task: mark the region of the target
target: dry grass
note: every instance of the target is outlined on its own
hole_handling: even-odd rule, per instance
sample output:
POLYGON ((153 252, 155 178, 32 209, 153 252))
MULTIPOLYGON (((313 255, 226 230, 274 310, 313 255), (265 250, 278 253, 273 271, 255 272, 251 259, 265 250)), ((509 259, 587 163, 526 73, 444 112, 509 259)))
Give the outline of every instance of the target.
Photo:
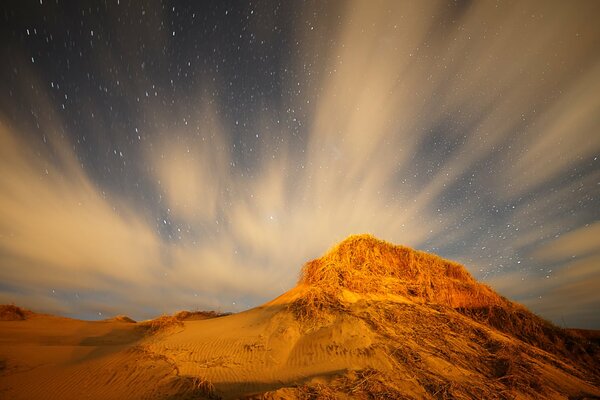
POLYGON ((21 308, 12 304, 6 305, 0 305, 0 321, 13 321, 26 320, 29 316, 33 314, 31 311, 21 308))
POLYGON ((307 385, 299 386, 296 391, 296 395, 297 399, 302 400, 335 400, 339 397, 336 390, 330 386, 317 383, 313 385, 307 385))
POLYGON ((322 321, 328 313, 334 311, 340 312, 346 310, 345 306, 338 295, 334 292, 326 290, 314 286, 308 288, 306 292, 299 298, 290 304, 288 308, 298 320, 307 322, 308 321, 322 321))
POLYGON ((117 315, 117 316, 110 318, 104 320, 104 321, 109 322, 115 322, 132 323, 136 323, 136 321, 129 317, 125 315, 117 315))
POLYGON ((201 377, 194 377, 192 382, 192 386, 194 394, 207 398, 212 399, 216 399, 221 398, 216 395, 216 390, 214 385, 208 379, 201 377))
POLYGON ((340 292, 345 289, 358 294, 392 294, 405 296, 417 302, 434 303, 451 307, 481 307, 495 305, 504 305, 507 301, 486 286, 476 282, 462 265, 441 258, 437 256, 381 241, 369 235, 352 235, 335 247, 322 257, 306 263, 302 270, 299 283, 311 287, 304 298, 296 300, 291 307, 299 317, 306 318, 322 315, 330 306, 339 307, 340 292))
POLYGON ((296 390, 296 398, 303 400, 332 400, 339 399, 343 394, 343 398, 387 400, 388 399, 410 399, 392 384, 393 378, 384 374, 377 370, 370 368, 358 370, 352 370, 343 375, 338 377, 328 384, 315 383, 298 386, 296 390))
POLYGON ((202 399, 217 400, 222 398, 217 394, 215 386, 207 379, 203 377, 185 376, 179 376, 179 375, 172 378, 170 382, 168 391, 171 394, 157 397, 171 400, 198 400, 202 399))
MULTIPOLYGON (((367 235, 349 237, 321 258, 308 262, 303 268, 298 291, 301 295, 288 305, 288 309, 303 325, 312 329, 312 323, 358 322, 368 330, 370 358, 385 361, 380 369, 367 368, 349 371, 325 383, 302 383, 295 387, 287 387, 298 399, 400 399, 419 398, 442 399, 482 399, 543 398, 550 394, 548 384, 541 381, 544 365, 552 365, 582 379, 599 374, 577 371, 583 358, 571 358, 576 368, 547 353, 537 350, 523 342, 558 353, 556 348, 572 351, 579 342, 570 342, 573 336, 500 296, 487 287, 476 282, 461 265, 431 255, 381 241, 367 235), (362 294, 355 303, 345 302, 346 291, 362 294), (412 302, 400 302, 396 299, 385 299, 389 293, 406 297, 412 302), (499 334, 498 330, 513 336, 499 334)), ((191 385, 199 397, 214 396, 212 383, 199 380, 191 385)), ((593 356, 588 371, 598 368, 593 356)), ((259 348, 248 344, 244 349, 249 352, 259 348)), ((167 317, 178 321, 188 316, 167 317)))
POLYGON ((569 328, 571 329, 567 329, 570 333, 578 337, 586 339, 592 341, 596 342, 600 345, 600 330, 579 329, 573 328, 569 328))
POLYGON ((381 241, 369 235, 354 235, 341 242, 322 257, 306 264, 303 268, 300 283, 316 286, 334 292, 344 289, 363 294, 374 293, 396 294, 453 307, 503 304, 504 300, 489 288, 476 282, 462 265, 441 258, 437 256, 381 241))
POLYGON ((494 356, 492 360, 492 377, 505 386, 511 389, 516 390, 522 393, 528 393, 531 395, 536 396, 543 392, 543 385, 540 379, 536 374, 532 364, 526 360, 524 351, 512 345, 502 344, 493 351, 494 356))
POLYGON ((152 320, 142 322, 138 325, 145 333, 150 334, 155 334, 176 327, 183 327, 183 322, 173 316, 164 315, 159 317, 152 320))
MULTIPOLYGON (((568 358, 598 371, 598 346, 590 341, 579 338, 528 311, 525 307, 512 303, 485 285, 478 283, 463 266, 430 254, 391 244, 368 235, 353 235, 334 247, 322 257, 306 263, 302 270, 299 284, 306 286, 304 294, 288 306, 297 319, 303 321, 323 321, 328 315, 347 310, 347 305, 343 300, 342 291, 346 290, 363 295, 375 294, 404 296, 419 304, 426 304, 447 314, 448 309, 455 309, 476 321, 492 327, 542 349, 568 358)), ((391 317, 374 312, 369 315, 368 320, 383 329, 389 324, 377 323, 378 319, 391 317)), ((401 318, 406 318, 409 313, 404 313, 401 318)), ((414 321, 402 321, 409 324, 414 321)))
POLYGON ((551 365, 575 377, 589 381, 597 376, 598 358, 583 351, 584 356, 573 356, 573 350, 583 342, 567 332, 536 316, 520 305, 514 304, 473 279, 463 266, 431 255, 381 241, 367 235, 350 237, 320 258, 309 262, 303 268, 297 291, 299 295, 287 308, 311 330, 314 322, 321 326, 355 320, 370 330, 372 358, 384 357, 386 366, 351 371, 325 384, 305 384, 296 388, 297 397, 303 399, 331 399, 335 398, 380 399, 426 398, 431 399, 483 399, 546 398, 552 394, 551 385, 541 379, 549 379, 544 366, 551 365), (403 296, 413 301, 405 302, 388 294, 403 296), (561 356, 557 357, 529 345, 550 351, 561 356), (564 357, 567 351, 571 352, 570 360, 564 357), (360 295, 348 295, 349 291, 360 295))
POLYGON ((397 377, 394 373, 386 373, 372 368, 350 371, 327 384, 307 384, 297 387, 296 397, 303 400, 348 398, 357 399, 375 399, 379 400, 396 399, 441 399, 445 400, 512 399, 525 395, 529 398, 544 398, 544 392, 540 382, 533 372, 525 370, 526 364, 512 358, 506 358, 497 363, 499 374, 489 381, 465 381, 451 380, 443 376, 434 374, 425 369, 414 369, 411 381, 411 389, 407 390, 406 381, 397 377))
POLYGON ((173 315, 177 319, 181 321, 188 320, 201 320, 208 319, 217 318, 229 315, 232 313, 222 313, 214 311, 180 311, 173 315))
POLYGON ((375 369, 367 368, 362 370, 352 371, 345 375, 340 381, 342 390, 346 393, 350 394, 352 398, 361 397, 372 399, 402 399, 407 398, 397 388, 392 385, 393 379, 375 369))
POLYGON ((481 323, 508 334, 524 342, 549 352, 587 366, 592 371, 600 374, 600 367, 597 362, 600 352, 598 345, 575 335, 568 330, 560 328, 532 313, 520 305, 509 304, 503 307, 493 306, 474 308, 459 308, 458 311, 481 323))
MULTIPOLYGON (((500 342, 492 338, 490 331, 481 329, 479 324, 448 307, 437 309, 426 305, 414 304, 401 304, 373 300, 350 310, 351 314, 365 321, 382 339, 378 346, 389 356, 389 360, 394 366, 394 371, 409 371, 427 398, 444 399, 478 399, 483 398, 496 399, 513 398, 516 393, 526 393, 534 398, 539 398, 544 392, 532 359, 539 356, 535 354, 527 355, 524 348, 514 345, 509 341, 500 342), (455 380, 441 375, 429 366, 433 359, 435 363, 444 362, 469 377, 467 381, 455 380)), ((397 379, 392 375, 386 384, 390 385, 397 379)))
MULTIPOLYGON (((157 353, 147 346, 143 345, 137 345, 128 349, 128 352, 143 360, 150 362, 149 365, 163 364, 171 369, 171 374, 166 382, 161 382, 165 387, 160 388, 165 391, 165 395, 159 395, 155 398, 175 399, 179 400, 220 399, 221 397, 217 394, 216 389, 212 382, 203 377, 199 376, 180 375, 180 370, 176 360, 164 354, 157 353)), ((163 317, 152 320, 154 321, 160 320, 163 317)))
POLYGON ((213 311, 181 311, 172 316, 166 315, 150 320, 141 322, 137 325, 147 333, 153 334, 177 327, 183 327, 183 321, 190 320, 199 320, 215 318, 230 315, 230 313, 220 313, 213 311))

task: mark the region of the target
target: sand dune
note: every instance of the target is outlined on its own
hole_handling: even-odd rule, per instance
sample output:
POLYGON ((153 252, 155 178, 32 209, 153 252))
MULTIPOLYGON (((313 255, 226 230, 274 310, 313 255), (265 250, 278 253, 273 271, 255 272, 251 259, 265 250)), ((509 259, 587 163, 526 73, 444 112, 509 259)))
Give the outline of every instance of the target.
POLYGON ((266 399, 361 398, 419 399, 424 398, 565 398, 592 398, 600 395, 600 359, 597 345, 584 337, 559 329, 478 283, 458 264, 362 235, 349 238, 320 259, 306 264, 299 286, 266 304, 242 313, 222 317, 184 314, 139 324, 122 317, 96 323, 28 313, 25 319, 0 321, 0 398, 21 399, 109 399, 262 398, 266 399))

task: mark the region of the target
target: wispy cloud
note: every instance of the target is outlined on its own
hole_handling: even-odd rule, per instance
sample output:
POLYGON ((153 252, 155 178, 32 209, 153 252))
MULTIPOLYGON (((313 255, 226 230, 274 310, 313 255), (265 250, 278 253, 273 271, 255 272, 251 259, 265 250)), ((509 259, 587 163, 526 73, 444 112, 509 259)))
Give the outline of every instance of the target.
POLYGON ((600 223, 596 222, 592 225, 582 227, 532 250, 533 261, 539 265, 550 265, 541 269, 543 274, 536 274, 534 279, 527 279, 526 271, 516 271, 493 278, 489 283, 495 288, 506 295, 524 302, 536 312, 562 325, 586 328, 596 328, 600 322, 600 318, 595 311, 600 303, 600 294, 597 287, 600 282, 600 245, 599 236, 600 223))
POLYGON ((81 143, 51 88, 33 67, 19 66, 21 97, 36 116, 4 101, 0 140, 0 299, 60 313, 131 312, 136 317, 194 307, 238 310, 270 299, 293 285, 301 265, 351 233, 365 232, 463 261, 474 274, 552 318, 581 323, 600 302, 592 289, 599 279, 593 268, 597 255, 598 156, 600 152, 598 55, 593 50, 600 37, 595 19, 597 3, 411 3, 355 1, 331 5, 308 5, 289 14, 282 10, 266 25, 253 20, 239 33, 277 49, 277 40, 287 40, 270 77, 268 97, 252 80, 253 69, 236 65, 242 59, 219 54, 219 67, 201 70, 203 58, 219 52, 218 43, 199 52, 195 40, 185 53, 185 35, 160 29, 157 40, 136 51, 150 26, 169 26, 167 13, 148 13, 150 21, 125 27, 109 12, 107 26, 120 40, 115 48, 98 43, 90 69, 122 96, 127 121, 115 126, 99 98, 69 106, 88 142, 81 143), (239 95, 256 103, 234 104, 239 95), (176 68, 169 63, 185 58, 176 68))
POLYGON ((0 198, 0 244, 4 257, 3 267, 0 271, 4 283, 63 288, 110 288, 114 271, 118 271, 118 278, 132 284, 145 284, 156 270, 158 259, 159 242, 156 234, 131 210, 107 199, 86 175, 66 143, 57 138, 47 137, 48 147, 32 145, 3 125, 0 130, 0 186, 3 194, 0 198))

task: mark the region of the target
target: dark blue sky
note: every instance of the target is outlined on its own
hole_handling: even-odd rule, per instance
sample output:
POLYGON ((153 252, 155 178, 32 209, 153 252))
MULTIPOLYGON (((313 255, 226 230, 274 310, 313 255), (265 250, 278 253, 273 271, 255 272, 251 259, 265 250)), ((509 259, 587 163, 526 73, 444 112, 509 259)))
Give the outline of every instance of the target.
POLYGON ((33 2, 2 2, 0 14, 0 299, 39 310, 86 318, 125 313, 139 319, 181 309, 217 309, 235 311, 256 306, 292 287, 302 264, 350 234, 364 232, 462 262, 474 276, 560 325, 600 328, 600 168, 600 31, 595 20, 600 10, 597 2, 345 2, 65 2, 44 0, 33 2))

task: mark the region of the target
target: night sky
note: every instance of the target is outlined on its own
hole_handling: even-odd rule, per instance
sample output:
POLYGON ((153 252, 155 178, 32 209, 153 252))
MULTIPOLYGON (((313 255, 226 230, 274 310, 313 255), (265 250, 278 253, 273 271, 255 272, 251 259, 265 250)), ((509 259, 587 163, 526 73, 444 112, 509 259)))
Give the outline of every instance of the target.
POLYGON ((78 318, 99 319, 122 313, 140 319, 184 309, 240 311, 272 299, 295 285, 301 266, 352 233, 366 233, 461 262, 478 279, 561 326, 600 327, 600 1, 469 1, 159 2, 38 0, 0 2, 0 302, 78 318))

